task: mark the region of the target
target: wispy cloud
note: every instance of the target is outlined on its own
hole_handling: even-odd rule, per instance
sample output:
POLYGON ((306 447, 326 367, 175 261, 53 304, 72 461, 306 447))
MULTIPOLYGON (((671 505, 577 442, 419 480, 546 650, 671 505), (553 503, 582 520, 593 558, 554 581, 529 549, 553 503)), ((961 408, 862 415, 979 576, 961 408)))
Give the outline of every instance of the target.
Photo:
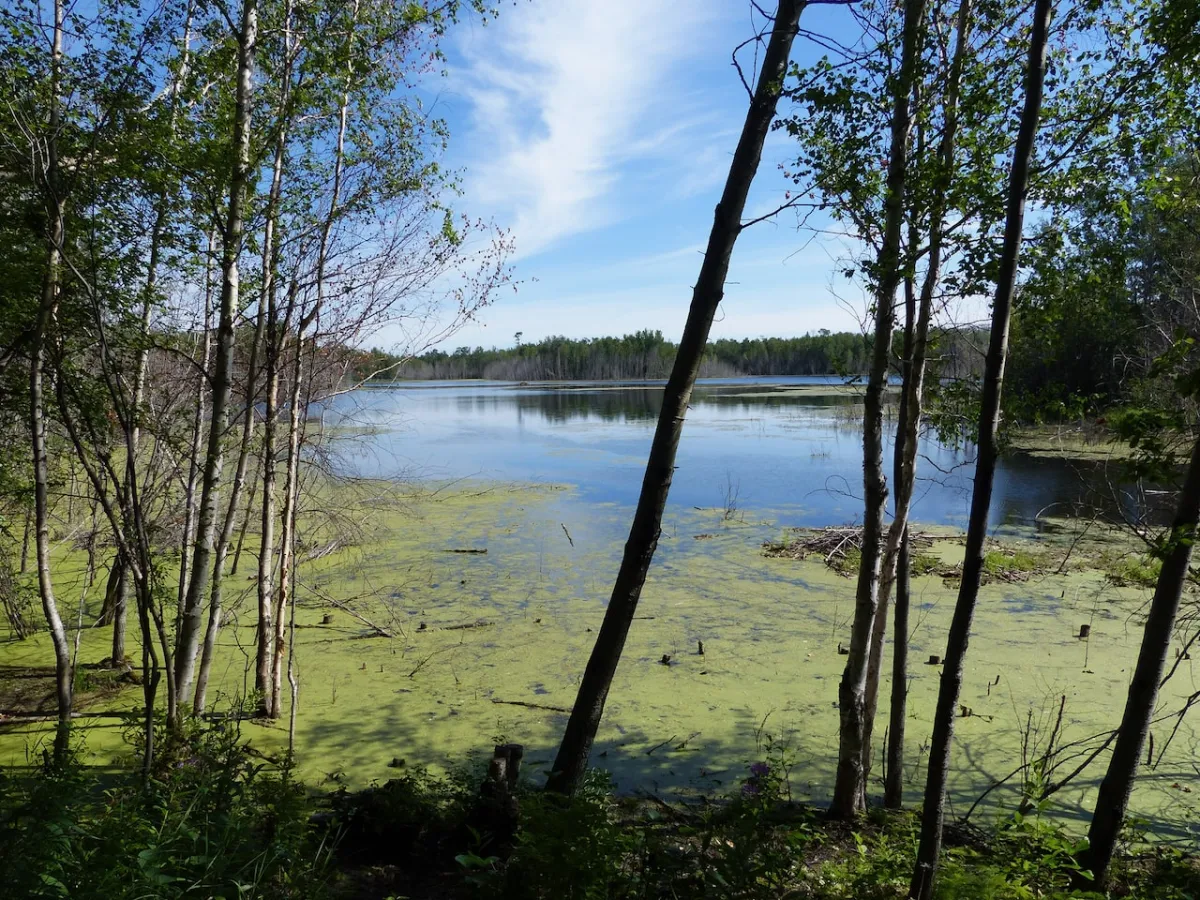
MULTIPOLYGON (((467 185, 470 195, 498 212, 513 227, 520 255, 527 256, 545 249, 566 236, 611 223, 626 211, 615 195, 629 177, 627 171, 676 157, 707 118, 701 99, 687 87, 686 64, 695 53, 707 51, 698 40, 706 31, 706 18, 691 6, 660 0, 534 0, 502 15, 496 25, 472 34, 463 54, 466 64, 455 85, 471 102, 471 143, 467 185)), ((684 171, 677 175, 695 182, 695 171, 684 171)), ((678 180, 666 189, 678 190, 678 180)))

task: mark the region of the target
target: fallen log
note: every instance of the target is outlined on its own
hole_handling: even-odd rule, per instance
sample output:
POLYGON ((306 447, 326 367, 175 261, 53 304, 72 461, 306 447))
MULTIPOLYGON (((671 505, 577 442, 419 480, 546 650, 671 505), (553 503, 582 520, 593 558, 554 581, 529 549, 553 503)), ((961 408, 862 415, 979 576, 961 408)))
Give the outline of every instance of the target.
POLYGON ((570 713, 571 709, 561 707, 538 704, 524 701, 514 701, 492 698, 491 701, 494 704, 519 706, 532 709, 557 712, 562 713, 570 713))

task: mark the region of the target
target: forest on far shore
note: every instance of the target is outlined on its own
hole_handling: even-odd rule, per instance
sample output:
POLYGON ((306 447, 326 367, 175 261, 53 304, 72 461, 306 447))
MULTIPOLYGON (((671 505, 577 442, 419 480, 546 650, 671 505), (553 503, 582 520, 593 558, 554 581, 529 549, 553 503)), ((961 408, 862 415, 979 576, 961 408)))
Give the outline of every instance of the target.
MULTIPOLYGON (((518 333, 514 346, 505 348, 461 346, 451 351, 436 349, 408 358, 379 349, 369 350, 358 367, 358 374, 379 380, 406 379, 589 380, 665 379, 669 375, 678 347, 658 330, 642 329, 633 334, 577 339, 554 335, 526 344, 518 333)), ((871 339, 859 333, 822 330, 818 333, 786 338, 725 339, 709 342, 701 375, 707 377, 811 375, 857 375, 864 372, 870 356, 871 339)))

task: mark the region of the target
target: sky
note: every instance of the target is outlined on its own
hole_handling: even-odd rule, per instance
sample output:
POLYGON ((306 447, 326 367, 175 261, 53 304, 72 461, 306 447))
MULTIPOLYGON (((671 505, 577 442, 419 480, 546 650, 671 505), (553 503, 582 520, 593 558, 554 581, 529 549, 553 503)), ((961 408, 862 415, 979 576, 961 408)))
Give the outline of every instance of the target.
MULTIPOLYGON (((555 333, 577 338, 658 329, 672 340, 680 336, 716 203, 747 107, 747 95, 731 62, 731 49, 756 32, 747 0, 522 0, 502 8, 498 21, 465 21, 453 32, 448 47, 448 75, 436 85, 435 112, 446 120, 452 133, 448 163, 462 173, 460 210, 510 229, 516 246, 512 260, 518 291, 501 291, 497 302, 445 343, 449 346, 512 346, 517 331, 527 343, 555 333)), ((799 230, 791 213, 745 230, 739 239, 713 337, 791 336, 819 330, 858 330, 864 301, 860 290, 836 273, 849 248, 840 238, 818 238, 799 230)), ((795 155, 789 137, 778 131, 769 138, 746 212, 749 218, 778 206, 788 185, 779 167, 795 155)), ((801 26, 826 32, 842 28, 842 9, 816 6, 806 11, 801 26)), ((816 58, 816 48, 799 38, 793 56, 803 62, 816 58)))

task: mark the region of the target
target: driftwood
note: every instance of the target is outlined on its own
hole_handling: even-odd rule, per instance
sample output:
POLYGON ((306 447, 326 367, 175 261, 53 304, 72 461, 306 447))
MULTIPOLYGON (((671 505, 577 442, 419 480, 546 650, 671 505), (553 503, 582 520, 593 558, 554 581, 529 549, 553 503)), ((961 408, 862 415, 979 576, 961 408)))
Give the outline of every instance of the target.
POLYGON ((443 552, 458 554, 478 554, 483 555, 488 553, 487 548, 478 549, 472 548, 453 548, 444 550, 443 552))
POLYGON ((491 701, 493 704, 518 706, 533 709, 563 713, 570 713, 570 709, 561 707, 538 704, 524 701, 511 701, 493 698, 491 701))
POLYGON ((340 539, 335 539, 325 544, 309 549, 301 560, 302 563, 309 563, 323 558, 344 548, 348 543, 340 539))
MULTIPOLYGON (((802 559, 819 554, 829 566, 845 561, 848 551, 863 551, 863 529, 859 526, 828 526, 809 530, 798 530, 793 539, 780 542, 769 541, 763 545, 763 552, 770 557, 789 557, 793 559, 802 559)), ((927 532, 912 532, 908 538, 913 548, 931 547, 935 536, 927 532)))
POLYGON ((477 621, 444 626, 435 626, 431 628, 426 622, 422 621, 418 624, 417 633, 428 633, 436 631, 449 631, 470 629, 484 627, 490 627, 496 623, 485 620, 475 620, 477 621))
POLYGON ((448 631, 469 629, 493 626, 496 623, 485 620, 477 620, 477 621, 446 626, 438 630, 448 631))
MULTIPOLYGON (((793 539, 780 542, 768 542, 763 545, 764 554, 769 557, 799 559, 820 555, 827 566, 840 571, 844 569, 850 552, 861 552, 863 529, 859 526, 829 526, 818 529, 797 531, 793 539)), ((935 536, 924 532, 911 532, 909 538, 911 547, 917 549, 931 546, 935 536)))
MULTIPOLYGON (((58 720, 58 715, 38 712, 30 712, 17 709, 0 709, 0 724, 11 722, 50 722, 58 720)), ((131 713, 122 711, 72 711, 70 719, 112 718, 117 719, 129 718, 131 713)))
MULTIPOLYGON (((377 635, 388 638, 395 638, 394 634, 387 629, 374 623, 351 608, 347 605, 311 584, 303 584, 302 586, 317 596, 322 600, 345 612, 369 628, 377 635)), ((323 618, 322 624, 331 624, 324 621, 327 616, 323 618)))

